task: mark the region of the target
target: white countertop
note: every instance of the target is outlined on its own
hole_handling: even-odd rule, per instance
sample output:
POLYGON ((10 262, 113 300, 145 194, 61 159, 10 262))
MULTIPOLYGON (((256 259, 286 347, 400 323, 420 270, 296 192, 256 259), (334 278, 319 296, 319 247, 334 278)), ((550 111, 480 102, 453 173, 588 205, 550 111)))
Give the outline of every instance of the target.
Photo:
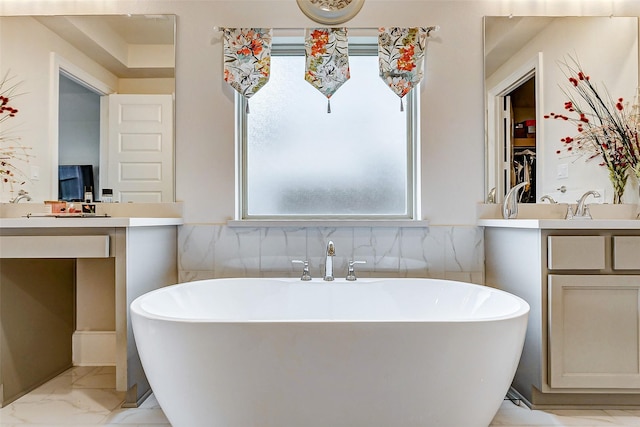
POLYGON ((96 228, 129 227, 166 226, 183 224, 183 219, 174 217, 111 217, 98 216, 94 217, 24 217, 0 218, 0 229, 27 228, 96 228))
POLYGON ((589 229, 640 229, 640 220, 632 219, 602 219, 580 220, 550 219, 478 219, 477 225, 485 227, 510 228, 541 229, 578 229, 582 230, 589 229))

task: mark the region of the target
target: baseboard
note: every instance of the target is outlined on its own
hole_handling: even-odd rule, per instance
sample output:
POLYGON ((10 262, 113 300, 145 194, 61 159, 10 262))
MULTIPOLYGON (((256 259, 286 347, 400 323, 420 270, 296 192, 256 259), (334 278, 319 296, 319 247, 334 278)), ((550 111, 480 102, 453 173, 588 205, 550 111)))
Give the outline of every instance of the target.
POLYGON ((116 356, 116 335, 115 331, 75 331, 72 337, 72 357, 74 366, 115 366, 116 356))

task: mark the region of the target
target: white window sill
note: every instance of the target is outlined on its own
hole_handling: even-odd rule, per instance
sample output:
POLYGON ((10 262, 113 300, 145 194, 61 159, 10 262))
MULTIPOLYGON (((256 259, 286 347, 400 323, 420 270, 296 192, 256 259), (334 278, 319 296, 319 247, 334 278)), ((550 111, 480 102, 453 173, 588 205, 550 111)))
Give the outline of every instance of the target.
POLYGON ((302 219, 298 220, 230 220, 226 222, 229 227, 400 227, 407 228, 411 227, 420 228, 428 228, 429 224, 428 220, 305 220, 302 219))

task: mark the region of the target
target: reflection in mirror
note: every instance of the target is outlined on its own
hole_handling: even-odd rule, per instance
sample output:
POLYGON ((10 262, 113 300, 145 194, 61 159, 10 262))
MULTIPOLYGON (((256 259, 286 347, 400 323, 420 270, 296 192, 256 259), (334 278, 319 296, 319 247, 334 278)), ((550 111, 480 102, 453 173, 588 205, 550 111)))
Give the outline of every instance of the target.
POLYGON ((638 17, 485 17, 485 46, 486 156, 486 194, 495 188, 497 202, 501 202, 510 188, 523 181, 531 183, 520 195, 520 202, 539 203, 542 196, 547 195, 557 201, 573 203, 587 190, 596 190, 602 195, 596 202, 612 203, 613 193, 606 168, 600 166, 598 159, 590 161, 579 155, 558 155, 562 138, 576 134, 576 126, 542 118, 547 113, 562 112, 566 97, 562 90, 569 83, 558 64, 569 60, 569 56, 578 58, 583 69, 600 88, 606 88, 611 95, 633 102, 638 84, 638 17))
MULTIPOLYGON (((29 179, 23 186, 36 202, 59 199, 74 200, 84 197, 84 186, 92 187, 94 200, 101 200, 102 189, 113 189, 113 201, 128 202, 174 202, 173 150, 173 95, 175 91, 175 15, 96 15, 92 16, 24 16, 0 17, 0 73, 9 73, 21 81, 20 124, 12 131, 19 135, 21 144, 32 148, 35 157, 20 167, 29 179)), ((3 188, 0 194, 0 201, 6 201, 13 196, 3 188)))

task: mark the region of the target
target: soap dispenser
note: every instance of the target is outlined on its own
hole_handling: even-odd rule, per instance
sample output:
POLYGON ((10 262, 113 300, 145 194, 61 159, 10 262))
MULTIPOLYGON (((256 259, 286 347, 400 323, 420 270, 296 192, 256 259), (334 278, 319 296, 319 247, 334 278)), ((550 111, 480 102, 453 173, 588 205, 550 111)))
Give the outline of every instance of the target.
POLYGON ((92 203, 93 201, 93 194, 92 187, 90 186, 85 186, 84 189, 84 202, 87 203, 92 203))

